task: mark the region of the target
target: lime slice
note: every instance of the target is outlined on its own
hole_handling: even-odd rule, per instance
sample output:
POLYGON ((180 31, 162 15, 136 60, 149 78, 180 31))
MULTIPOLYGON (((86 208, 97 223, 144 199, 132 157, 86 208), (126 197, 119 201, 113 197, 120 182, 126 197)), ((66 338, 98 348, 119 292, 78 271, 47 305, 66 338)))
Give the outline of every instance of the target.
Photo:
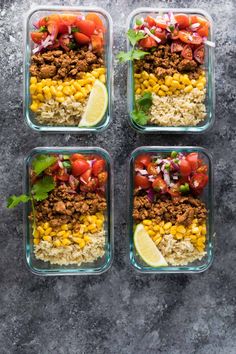
POLYGON ((144 224, 138 224, 135 231, 134 236, 134 244, 137 251, 140 256, 149 266, 156 267, 168 266, 167 262, 166 261, 161 253, 158 249, 153 241, 148 234, 143 225, 144 224))
POLYGON ((100 80, 96 80, 90 94, 85 111, 79 124, 80 127, 89 127, 94 126, 100 122, 104 116, 105 113, 107 108, 108 102, 108 96, 106 87, 100 80))

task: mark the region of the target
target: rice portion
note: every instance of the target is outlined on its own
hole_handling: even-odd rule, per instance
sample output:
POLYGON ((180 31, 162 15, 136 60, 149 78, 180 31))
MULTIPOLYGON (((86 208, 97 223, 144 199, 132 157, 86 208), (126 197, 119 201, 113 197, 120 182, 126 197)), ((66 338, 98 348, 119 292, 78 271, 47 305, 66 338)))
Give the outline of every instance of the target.
POLYGON ((186 265, 196 260, 201 260, 207 252, 199 252, 193 245, 189 239, 179 240, 174 239, 174 237, 170 234, 168 235, 164 235, 163 238, 159 244, 158 247, 164 257, 169 264, 175 266, 182 265, 186 265))
POLYGON ((36 258, 52 264, 66 265, 73 264, 81 265, 83 263, 93 262, 105 254, 105 230, 92 234, 88 234, 91 240, 85 247, 81 249, 79 245, 74 243, 73 245, 63 246, 59 247, 55 247, 52 243, 47 241, 41 240, 39 244, 35 246, 34 251, 36 258))
POLYGON ((63 125, 69 126, 78 125, 80 121, 86 106, 87 100, 82 103, 75 100, 74 96, 69 96, 64 102, 60 103, 53 99, 51 99, 42 105, 39 109, 36 115, 36 119, 39 124, 46 125, 58 126, 63 125))
POLYGON ((206 118, 206 108, 204 103, 206 94, 206 89, 200 91, 198 88, 194 88, 190 93, 186 94, 181 94, 177 96, 164 96, 164 97, 153 94, 153 103, 151 107, 149 116, 150 116, 149 124, 153 124, 161 126, 195 126, 206 118))

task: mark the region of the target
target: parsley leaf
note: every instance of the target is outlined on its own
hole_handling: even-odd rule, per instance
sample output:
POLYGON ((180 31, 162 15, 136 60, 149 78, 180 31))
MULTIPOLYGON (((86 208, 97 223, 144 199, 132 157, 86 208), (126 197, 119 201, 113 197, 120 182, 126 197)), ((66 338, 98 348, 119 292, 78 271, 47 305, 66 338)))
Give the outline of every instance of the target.
POLYGON ((47 27, 46 26, 42 26, 39 28, 39 32, 48 32, 47 27))
POLYGON ((30 197, 26 195, 23 194, 18 196, 14 195, 10 196, 7 200, 7 208, 12 208, 16 207, 19 203, 24 203, 30 200, 30 197))
POLYGON ((146 112, 147 111, 148 111, 152 104, 152 94, 149 92, 145 92, 137 101, 136 99, 136 103, 140 109, 141 107, 142 109, 142 110, 146 112))
POLYGON ((32 165, 34 172, 38 175, 46 169, 57 161, 57 158, 53 156, 49 155, 37 155, 33 161, 32 160, 32 165))
POLYGON ((135 30, 131 29, 129 29, 127 33, 128 38, 132 45, 135 46, 136 43, 140 40, 146 37, 146 36, 147 35, 142 32, 136 32, 135 30))
POLYGON ((120 62, 125 62, 131 60, 138 60, 143 58, 148 52, 143 51, 138 49, 136 50, 134 49, 128 52, 123 52, 125 51, 120 52, 117 56, 117 60, 118 58, 120 62))
POLYGON ((32 193, 35 200, 40 201, 46 199, 48 196, 48 192, 49 192, 55 188, 55 183, 52 177, 50 176, 46 176, 44 177, 33 185, 32 189, 32 193))
POLYGON ((148 121, 149 118, 144 111, 140 110, 134 110, 131 114, 132 119, 138 124, 141 125, 146 125, 148 121))

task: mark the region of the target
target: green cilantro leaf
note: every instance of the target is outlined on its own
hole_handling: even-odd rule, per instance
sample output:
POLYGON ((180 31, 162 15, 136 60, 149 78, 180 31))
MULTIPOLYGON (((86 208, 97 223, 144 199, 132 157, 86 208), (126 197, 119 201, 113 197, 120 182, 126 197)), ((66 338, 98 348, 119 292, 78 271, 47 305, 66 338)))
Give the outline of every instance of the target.
POLYGON ((34 172, 38 175, 46 169, 57 161, 57 158, 53 156, 49 155, 37 155, 33 161, 32 160, 32 165, 34 172))
POLYGON ((55 182, 51 176, 46 176, 34 184, 32 188, 32 192, 34 199, 38 201, 46 199, 48 196, 48 192, 49 192, 54 189, 56 185, 55 182))
POLYGON ((39 28, 39 32, 48 32, 47 27, 46 26, 42 26, 39 28))
POLYGON ((120 52, 117 56, 117 60, 118 58, 120 62, 125 62, 131 60, 131 61, 135 59, 136 60, 138 60, 144 57, 144 56, 149 53, 138 49, 136 50, 132 49, 134 50, 132 50, 128 52, 120 52))
POLYGON ((141 125, 146 125, 148 121, 149 117, 146 114, 146 113, 141 110, 134 110, 131 114, 132 119, 138 124, 141 125))
POLYGON ((70 42, 68 46, 71 50, 73 50, 77 48, 77 46, 75 42, 70 42))
POLYGON ((78 28, 74 27, 72 27, 71 30, 72 33, 80 32, 80 30, 78 28))
POLYGON ((136 19, 135 23, 136 23, 137 26, 143 25, 141 24, 143 23, 141 19, 136 19))
POLYGON ((7 200, 7 208, 12 208, 16 207, 19 203, 24 203, 30 200, 30 197, 26 195, 23 194, 18 196, 14 195, 10 196, 7 200))
POLYGON ((149 92, 145 92, 137 101, 136 99, 136 103, 140 109, 141 108, 144 112, 148 111, 152 104, 152 94, 149 92))
POLYGON ((136 43, 140 40, 146 37, 146 36, 147 35, 142 32, 136 32, 135 30, 131 29, 129 29, 127 33, 128 38, 130 42, 134 47, 136 43))
POLYGON ((62 163, 64 168, 70 169, 71 167, 71 163, 67 161, 63 161, 62 163))
POLYGON ((138 60, 142 59, 145 55, 149 54, 149 53, 138 49, 136 50, 131 51, 133 52, 132 55, 132 59, 130 60, 138 60))

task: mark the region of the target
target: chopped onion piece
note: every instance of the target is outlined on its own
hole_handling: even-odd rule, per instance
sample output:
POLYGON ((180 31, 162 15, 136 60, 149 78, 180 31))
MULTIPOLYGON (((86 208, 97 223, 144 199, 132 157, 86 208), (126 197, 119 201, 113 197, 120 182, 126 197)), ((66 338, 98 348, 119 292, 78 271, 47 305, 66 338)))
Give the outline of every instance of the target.
POLYGON ((148 175, 148 174, 147 170, 143 169, 136 168, 135 171, 140 173, 142 175, 148 175))
POLYGON ((157 43, 160 43, 161 41, 161 39, 151 33, 149 29, 146 27, 144 28, 144 32, 154 39, 157 43))
POLYGON ((191 25, 190 24, 190 29, 194 30, 199 28, 200 27, 200 23, 195 23, 191 25))
POLYGON ((58 159, 58 164, 61 169, 65 168, 64 167, 61 161, 59 160, 58 159))
POLYGON ((170 184, 170 176, 168 172, 166 171, 164 171, 164 180, 169 187, 170 184))

